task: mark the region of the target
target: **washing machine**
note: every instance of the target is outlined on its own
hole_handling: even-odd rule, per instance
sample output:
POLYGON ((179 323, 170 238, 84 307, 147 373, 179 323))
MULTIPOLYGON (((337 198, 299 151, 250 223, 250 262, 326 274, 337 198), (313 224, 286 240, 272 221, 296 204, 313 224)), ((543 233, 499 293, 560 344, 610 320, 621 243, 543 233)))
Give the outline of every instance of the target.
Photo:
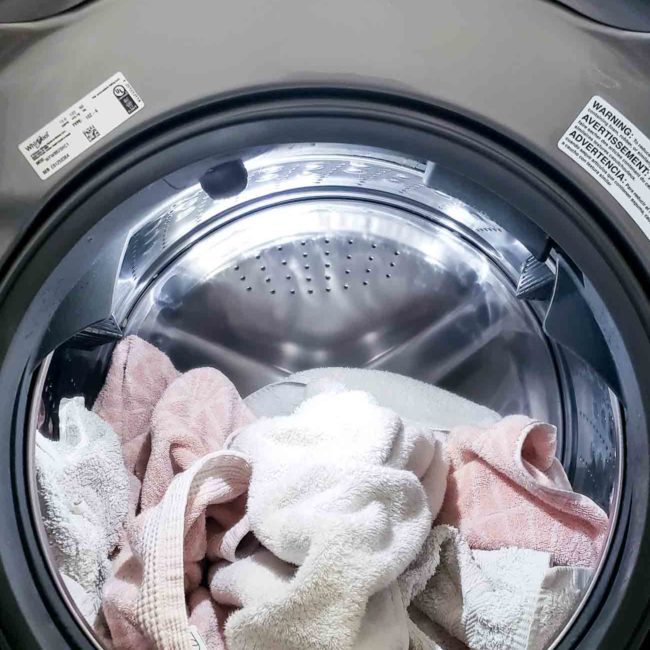
POLYGON ((642 647, 650 622, 650 14, 648 3, 532 0, 239 0, 235 2, 154 0, 0 1, 0 481, 0 631, 8 649, 101 648, 60 579, 44 530, 34 475, 34 439, 37 428, 56 437, 60 399, 82 394, 90 407, 104 380, 112 349, 125 336, 136 333, 166 353, 180 371, 208 364, 225 372, 243 395, 297 371, 326 365, 386 369, 435 384, 505 414, 522 412, 558 426, 558 456, 574 488, 605 508, 611 521, 605 549, 580 605, 551 647, 619 650, 642 647))

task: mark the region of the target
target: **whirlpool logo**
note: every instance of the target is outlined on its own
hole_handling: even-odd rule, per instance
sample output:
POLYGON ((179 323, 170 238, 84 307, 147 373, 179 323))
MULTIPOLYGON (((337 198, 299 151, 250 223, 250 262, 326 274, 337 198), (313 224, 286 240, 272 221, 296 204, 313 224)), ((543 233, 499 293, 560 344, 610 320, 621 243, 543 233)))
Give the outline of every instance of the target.
POLYGON ((50 136, 48 131, 45 132, 37 136, 30 142, 25 147, 27 151, 31 151, 39 147, 44 141, 48 140, 50 136))

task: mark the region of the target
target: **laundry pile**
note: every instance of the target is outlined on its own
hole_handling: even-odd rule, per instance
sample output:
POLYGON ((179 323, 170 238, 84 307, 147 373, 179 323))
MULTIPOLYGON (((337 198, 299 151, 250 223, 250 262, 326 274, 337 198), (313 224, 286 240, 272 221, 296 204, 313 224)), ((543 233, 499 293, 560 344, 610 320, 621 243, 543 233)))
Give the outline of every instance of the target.
POLYGON ((38 436, 36 451, 37 476, 46 529, 66 588, 107 648, 242 650, 497 650, 544 650, 570 617, 588 585, 604 543, 608 524, 607 515, 587 497, 574 493, 555 454, 555 427, 520 416, 505 417, 428 384, 385 372, 336 368, 315 369, 297 374, 241 399, 233 384, 217 369, 203 368, 179 374, 165 354, 135 336, 117 344, 104 386, 90 412, 80 398, 61 401, 59 440, 38 436))

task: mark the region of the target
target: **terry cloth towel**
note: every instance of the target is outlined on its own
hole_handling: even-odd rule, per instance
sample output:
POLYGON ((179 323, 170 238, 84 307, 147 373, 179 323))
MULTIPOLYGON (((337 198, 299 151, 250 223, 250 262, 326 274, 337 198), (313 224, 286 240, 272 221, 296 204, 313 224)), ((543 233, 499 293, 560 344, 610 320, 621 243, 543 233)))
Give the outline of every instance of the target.
POLYGON ((62 400, 59 411, 60 440, 54 441, 36 433, 35 458, 37 482, 44 524, 57 566, 61 571, 87 591, 91 598, 97 598, 110 571, 110 555, 117 546, 126 521, 128 496, 128 478, 122 459, 119 440, 112 428, 98 416, 86 409, 82 397, 62 400))
POLYGON ((140 504, 144 511, 160 501, 175 474, 190 467, 195 460, 211 452, 221 450, 228 436, 239 428, 252 422, 254 417, 244 404, 235 387, 223 373, 213 368, 199 368, 185 373, 170 383, 153 411, 151 419, 151 450, 143 480, 140 504))
POLYGON ((114 648, 147 648, 183 650, 204 647, 210 650, 224 650, 221 628, 226 615, 225 610, 214 602, 205 588, 199 586, 201 572, 188 584, 186 568, 188 546, 192 546, 191 537, 208 507, 233 501, 246 492, 250 476, 250 467, 244 456, 235 452, 218 451, 205 456, 193 464, 191 468, 176 476, 159 504, 139 515, 129 530, 129 543, 134 552, 128 556, 122 554, 113 579, 107 584, 103 608, 114 648))
MULTIPOLYGON (((306 400, 291 416, 263 419, 241 430, 230 440, 230 447, 250 456, 253 467, 247 512, 255 535, 279 560, 298 566, 294 575, 280 577, 287 582, 285 589, 266 594, 263 590, 227 619, 226 640, 230 650, 261 648, 269 650, 347 649, 355 646, 370 599, 390 586, 416 555, 430 528, 432 515, 423 486, 410 468, 420 462, 412 456, 420 441, 434 435, 429 430, 405 427, 401 419, 392 411, 378 406, 368 394, 359 391, 339 392, 332 390, 306 400)), ((217 599, 223 591, 222 580, 233 583, 230 566, 227 573, 218 568, 211 577, 211 591, 217 599)), ((442 477, 446 476, 446 468, 440 459, 442 477)), ((429 502, 441 500, 430 496, 429 502)))
MULTIPOLYGON (((222 449, 225 440, 235 428, 251 421, 252 417, 230 381, 219 371, 207 368, 192 370, 182 375, 169 371, 171 365, 163 354, 136 338, 131 341, 131 354, 127 355, 127 346, 116 355, 123 373, 122 384, 129 403, 138 401, 137 422, 124 415, 120 420, 123 432, 137 432, 137 436, 125 437, 123 449, 126 458, 137 448, 137 462, 135 466, 133 503, 140 504, 139 514, 131 519, 129 537, 137 527, 141 518, 160 502, 175 475, 191 467, 193 463, 207 454, 222 449), (134 358, 140 363, 156 363, 168 369, 150 383, 150 392, 138 392, 129 374, 131 367, 128 360, 134 358), (132 443, 138 438, 138 446, 132 443)), ((208 591, 200 589, 204 560, 213 561, 224 558, 233 561, 240 542, 250 530, 245 512, 247 496, 243 493, 234 498, 210 505, 198 515, 185 539, 184 564, 184 577, 188 603, 209 611, 212 606, 208 591)), ((141 639, 141 632, 134 623, 132 614, 140 577, 140 560, 132 543, 126 545, 114 562, 112 575, 104 588, 103 609, 108 629, 115 645, 128 645, 131 639, 141 639)))
POLYGON ((405 603, 412 603, 409 609, 412 620, 412 647, 428 648, 426 620, 442 628, 453 637, 473 650, 495 650, 505 648, 509 650, 541 650, 546 642, 552 639, 573 611, 591 572, 587 569, 563 567, 564 573, 559 576, 550 565, 550 554, 526 549, 506 548, 495 551, 472 551, 456 529, 446 526, 436 526, 431 532, 417 558, 398 580, 405 603), (569 585, 569 593, 562 592, 569 585))
POLYGON ((130 490, 131 516, 135 516, 140 490, 140 483, 144 476, 150 452, 150 429, 152 413, 166 388, 179 374, 166 355, 150 344, 136 336, 129 336, 118 343, 114 350, 105 382, 93 406, 93 411, 111 425, 120 438, 125 465, 130 476, 130 490))
POLYGON ((527 644, 527 650, 546 650, 555 638, 558 633, 568 622, 586 591, 593 576, 593 570, 582 567, 554 567, 547 571, 543 580, 527 644))
MULTIPOLYGON (((240 608, 264 608, 269 601, 280 603, 283 599, 291 598, 297 567, 279 559, 266 549, 262 549, 232 564, 224 563, 212 567, 209 581, 212 593, 216 601, 224 605, 240 608)), ((396 582, 389 587, 378 592, 370 597, 361 624, 359 632, 352 647, 356 650, 407 650, 409 637, 408 620, 399 589, 396 582)))
MULTIPOLYGON (((379 407, 383 412, 390 415, 396 429, 385 440, 361 441, 360 445, 384 444, 387 448, 394 444, 392 460, 386 461, 393 466, 406 469, 414 473, 420 480, 426 495, 430 511, 434 517, 439 512, 446 487, 448 468, 444 447, 446 436, 445 432, 426 425, 401 419, 397 414, 385 408, 379 407)), ((308 400, 321 394, 341 394, 346 392, 346 387, 338 381, 323 377, 306 385, 305 389, 308 400)), ((346 448, 346 453, 352 453, 351 441, 332 430, 322 435, 326 445, 334 444, 335 436, 339 435, 341 448, 346 448)), ((374 397, 364 391, 353 391, 362 394, 365 403, 369 402, 374 406, 379 406, 374 397)), ((295 409, 296 414, 300 412, 302 407, 295 409)), ((231 446, 228 440, 225 446, 231 446)), ((333 427, 339 426, 332 422, 333 427)), ((234 437, 240 433, 235 432, 234 437)))
POLYGON ((90 592, 83 587, 76 581, 63 573, 59 573, 66 590, 80 613, 87 622, 92 626, 95 622, 101 603, 99 594, 95 592, 90 592))
POLYGON ((450 470, 444 502, 436 523, 453 525, 458 528, 472 548, 490 550, 510 546, 550 552, 556 565, 594 567, 598 560, 608 529, 608 515, 587 497, 573 491, 561 465, 555 457, 556 431, 553 426, 535 421, 523 416, 509 416, 489 428, 460 427, 452 431, 447 438, 447 451, 450 462, 450 470))
POLYGON ((460 425, 486 426, 496 422, 502 417, 492 410, 440 388, 411 378, 387 371, 336 367, 314 368, 294 374, 286 379, 266 386, 245 398, 245 403, 257 417, 269 417, 291 414, 311 393, 307 385, 325 379, 340 383, 349 390, 363 390, 373 396, 379 405, 391 409, 404 419, 425 424, 436 429, 447 430, 460 425))
POLYGON ((408 610, 409 620, 409 650, 469 650, 466 645, 452 636, 412 605, 408 610))

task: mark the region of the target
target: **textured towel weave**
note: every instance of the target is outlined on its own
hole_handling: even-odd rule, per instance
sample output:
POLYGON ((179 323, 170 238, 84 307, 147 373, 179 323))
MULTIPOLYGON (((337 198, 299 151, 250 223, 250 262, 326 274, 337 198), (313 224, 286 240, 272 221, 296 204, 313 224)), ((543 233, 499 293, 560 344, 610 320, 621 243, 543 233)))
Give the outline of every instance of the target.
MULTIPOLYGON (((306 400, 292 416, 260 420, 235 434, 230 446, 250 456, 253 467, 248 509, 252 530, 265 547, 284 563, 296 565, 295 574, 281 573, 271 593, 263 589, 255 593, 242 587, 246 566, 238 578, 238 564, 216 570, 211 578, 211 591, 219 599, 225 592, 240 593, 243 608, 230 615, 225 629, 229 650, 263 648, 270 650, 347 649, 356 647, 366 611, 384 611, 391 595, 383 592, 373 606, 369 601, 382 591, 393 588, 392 583, 416 555, 429 530, 432 517, 423 486, 410 468, 419 466, 421 453, 413 454, 430 432, 406 427, 394 412, 378 406, 370 396, 359 391, 339 392, 332 390, 306 400)), ((409 643, 405 625, 399 648, 409 643)), ((443 478, 447 475, 444 463, 438 466, 443 478)), ((429 503, 441 500, 429 495, 429 503)))
MULTIPOLYGON (((175 478, 160 504, 144 513, 132 535, 132 545, 142 562, 142 582, 136 605, 136 620, 140 628, 157 648, 187 650, 192 648, 188 632, 190 622, 186 613, 183 575, 184 555, 184 542, 189 532, 208 506, 233 500, 247 490, 250 473, 250 468, 245 458, 238 453, 216 452, 200 459, 188 470, 175 478)), ((202 624, 202 635, 207 644, 210 629, 218 631, 218 622, 208 615, 208 625, 202 624)), ((206 593, 200 591, 198 599, 204 602, 206 593)))
POLYGON ((98 593, 89 591, 84 588, 76 581, 63 573, 60 576, 66 590, 77 608, 86 621, 92 626, 94 623, 101 604, 100 598, 98 593))
POLYGON ((140 485, 144 476, 151 448, 150 432, 152 412, 166 388, 179 374, 166 355, 150 344, 135 336, 129 336, 118 343, 113 352, 111 363, 105 382, 93 406, 93 411, 111 425, 120 438, 125 466, 130 476, 130 491, 131 517, 135 516, 139 503, 140 485))
POLYGON ((436 523, 453 525, 458 528, 472 548, 491 550, 511 546, 550 552, 554 563, 559 565, 593 567, 597 563, 608 529, 608 516, 589 498, 573 491, 560 463, 555 457, 556 431, 551 425, 540 423, 523 416, 510 416, 487 428, 461 427, 452 430, 447 439, 447 451, 451 466, 443 505, 436 523))
POLYGON ((143 510, 151 508, 161 500, 174 475, 188 468, 198 459, 211 452, 221 450, 228 436, 241 427, 252 422, 254 418, 243 402, 236 389, 229 379, 218 370, 210 368, 199 368, 183 374, 170 383, 153 410, 151 418, 151 450, 143 479, 140 503, 143 510))
POLYGON ((416 559, 398 580, 405 604, 410 602, 411 630, 411 646, 419 650, 436 649, 438 644, 446 649, 456 644, 444 640, 444 632, 473 650, 543 650, 567 621, 579 601, 592 575, 592 570, 579 567, 550 567, 551 554, 527 549, 505 548, 494 551, 472 551, 456 529, 444 525, 434 527, 416 559))
POLYGON ((550 554, 535 551, 511 548, 475 555, 456 530, 446 526, 437 526, 432 530, 417 559, 398 580, 405 602, 410 603, 454 637, 474 650, 525 650, 535 611, 537 599, 545 573, 549 566, 550 554))
POLYGON ((208 650, 223 650, 222 629, 226 611, 213 601, 207 590, 198 585, 202 577, 198 564, 189 564, 199 569, 195 575, 188 572, 188 547, 194 545, 187 540, 194 534, 208 507, 232 501, 246 492, 251 468, 241 454, 220 451, 208 455, 199 460, 189 469, 175 477, 160 503, 138 516, 129 530, 129 546, 115 562, 115 574, 107 584, 104 594, 103 610, 109 627, 114 647, 192 650, 189 626, 196 626, 208 650))
MULTIPOLYGON (((213 566, 209 580, 212 594, 216 602, 233 607, 263 610, 273 603, 280 607, 283 600, 295 598, 293 591, 296 587, 295 579, 297 567, 280 560, 264 548, 230 565, 224 562, 213 566)), ((407 615, 397 584, 393 584, 370 597, 361 621, 360 628, 352 647, 356 650, 406 650, 409 636, 407 615)), ((330 634, 323 624, 317 633, 321 639, 330 634)), ((327 621, 322 612, 311 612, 320 622, 327 621)), ((296 621, 288 621, 287 625, 293 625, 296 621)), ((287 634, 293 633, 288 629, 287 634)))
MULTIPOLYGON (((226 439, 238 427, 251 421, 252 417, 231 382, 219 371, 207 368, 193 370, 179 376, 164 354, 136 337, 130 337, 116 347, 106 383, 94 408, 114 420, 121 436, 123 455, 132 470, 131 495, 132 507, 127 539, 113 566, 113 574, 104 587, 102 608, 107 630, 115 647, 149 647, 156 638, 137 615, 136 601, 141 598, 146 569, 143 565, 142 526, 154 508, 160 506, 173 478, 214 452, 220 451, 226 439)), ((245 489, 230 498, 209 503, 198 513, 184 536, 181 551, 182 561, 176 568, 175 580, 184 585, 184 598, 192 624, 198 627, 209 649, 222 647, 218 623, 226 616, 212 600, 208 591, 201 586, 204 560, 234 559, 240 543, 250 530, 245 514, 246 498, 245 489)))
POLYGON ((537 603, 532 625, 529 634, 526 650, 546 650, 559 632, 568 622, 586 591, 593 576, 593 570, 582 567, 553 567, 546 572, 541 588, 537 603))
MULTIPOLYGON (((70 400, 63 399, 59 408, 60 440, 52 441, 37 433, 35 451, 36 472, 44 523, 55 557, 58 568, 87 592, 91 602, 98 599, 104 582, 110 571, 109 556, 117 546, 126 521, 128 497, 128 477, 123 463, 118 437, 108 424, 95 414, 85 409, 82 396, 70 400)), ((85 604, 83 610, 90 611, 85 604)))

